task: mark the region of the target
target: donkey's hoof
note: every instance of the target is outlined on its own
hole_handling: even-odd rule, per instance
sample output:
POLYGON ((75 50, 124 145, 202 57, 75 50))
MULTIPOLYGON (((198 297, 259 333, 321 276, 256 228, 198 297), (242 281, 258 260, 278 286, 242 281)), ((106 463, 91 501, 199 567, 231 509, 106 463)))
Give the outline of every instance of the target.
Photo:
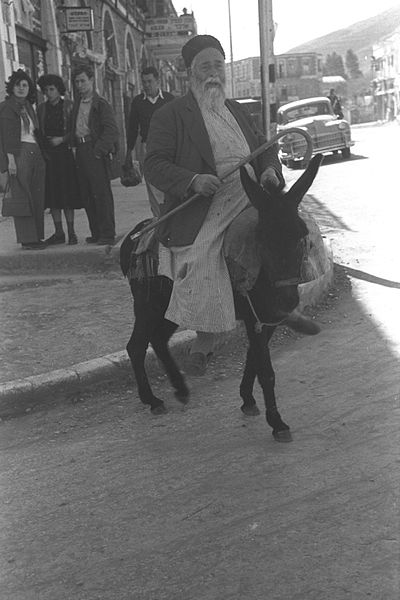
POLYGON ((180 391, 175 391, 174 395, 177 400, 184 405, 189 404, 190 394, 188 390, 182 390, 180 391))
POLYGON ((256 416, 260 415, 260 411, 257 406, 258 405, 246 405, 244 404, 240 407, 242 412, 245 416, 256 416))
POLYGON ((156 416, 162 415, 167 413, 167 410, 164 404, 162 403, 155 406, 152 406, 151 409, 150 408, 152 414, 156 416))
POLYGON ((286 430, 274 431, 272 432, 275 440, 282 443, 288 443, 293 441, 293 439, 291 433, 289 429, 284 429, 286 430))

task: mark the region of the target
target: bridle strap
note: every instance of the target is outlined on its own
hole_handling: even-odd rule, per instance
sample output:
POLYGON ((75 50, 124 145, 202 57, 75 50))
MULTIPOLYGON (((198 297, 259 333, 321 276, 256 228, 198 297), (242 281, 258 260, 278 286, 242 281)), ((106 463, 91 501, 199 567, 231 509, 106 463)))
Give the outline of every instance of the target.
POLYGON ((254 328, 256 333, 259 334, 262 332, 262 328, 265 326, 274 327, 279 325, 283 323, 287 317, 286 316, 282 319, 276 322, 261 322, 255 310, 248 293, 246 291, 246 297, 254 317, 255 317, 256 321, 254 328))

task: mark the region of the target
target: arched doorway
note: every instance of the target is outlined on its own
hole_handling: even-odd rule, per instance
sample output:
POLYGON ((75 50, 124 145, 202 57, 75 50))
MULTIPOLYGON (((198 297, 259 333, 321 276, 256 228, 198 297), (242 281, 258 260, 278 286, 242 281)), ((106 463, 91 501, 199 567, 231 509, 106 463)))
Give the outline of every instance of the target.
POLYGON ((113 23, 108 11, 104 13, 104 48, 106 56, 105 67, 105 75, 103 84, 104 86, 104 95, 111 105, 115 107, 116 103, 117 74, 116 71, 118 68, 118 61, 117 48, 113 23))
POLYGON ((136 55, 133 40, 129 31, 126 37, 125 52, 126 59, 125 72, 125 83, 123 96, 125 124, 127 125, 131 102, 134 96, 136 96, 139 92, 139 88, 137 78, 137 66, 136 55))

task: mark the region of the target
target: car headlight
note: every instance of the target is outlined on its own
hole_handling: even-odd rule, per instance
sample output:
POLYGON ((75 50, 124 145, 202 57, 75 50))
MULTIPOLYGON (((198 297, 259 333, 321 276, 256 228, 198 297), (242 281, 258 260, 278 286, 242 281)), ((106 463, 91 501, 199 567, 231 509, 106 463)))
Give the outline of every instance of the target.
POLYGON ((345 122, 342 122, 338 124, 338 128, 342 130, 347 129, 348 126, 347 125, 345 122))

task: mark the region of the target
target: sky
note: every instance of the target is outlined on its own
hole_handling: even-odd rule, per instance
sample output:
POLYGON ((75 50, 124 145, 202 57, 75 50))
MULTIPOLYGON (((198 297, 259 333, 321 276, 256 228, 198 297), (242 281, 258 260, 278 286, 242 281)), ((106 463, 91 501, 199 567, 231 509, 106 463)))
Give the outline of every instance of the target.
MULTIPOLYGON (((273 0, 273 18, 276 25, 274 44, 274 54, 281 54, 295 46, 373 16, 395 6, 400 6, 400 0, 336 0, 330 3, 322 0, 273 0)), ((259 55, 258 0, 230 0, 232 29, 233 61, 259 55)), ((189 12, 193 11, 197 23, 198 33, 213 35, 221 40, 228 61, 230 58, 228 0, 172 0, 179 15, 185 6, 189 12)))

